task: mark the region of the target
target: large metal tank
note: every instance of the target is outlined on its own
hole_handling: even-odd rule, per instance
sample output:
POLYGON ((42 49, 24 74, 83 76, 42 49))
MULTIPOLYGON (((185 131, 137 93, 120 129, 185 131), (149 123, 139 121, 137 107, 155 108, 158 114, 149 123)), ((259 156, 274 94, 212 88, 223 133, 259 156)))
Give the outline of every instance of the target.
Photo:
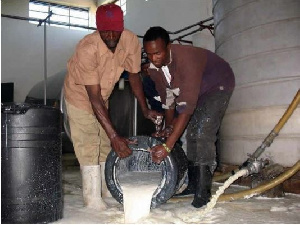
MULTIPOLYGON (((300 0, 213 0, 213 10, 215 26, 216 53, 229 62, 236 76, 236 86, 221 128, 221 140, 220 161, 224 163, 239 165, 247 158, 247 153, 253 153, 277 123, 300 87, 300 0)), ((261 157, 266 157, 284 166, 292 166, 300 157, 300 111, 298 107, 271 146, 265 150, 261 157)))

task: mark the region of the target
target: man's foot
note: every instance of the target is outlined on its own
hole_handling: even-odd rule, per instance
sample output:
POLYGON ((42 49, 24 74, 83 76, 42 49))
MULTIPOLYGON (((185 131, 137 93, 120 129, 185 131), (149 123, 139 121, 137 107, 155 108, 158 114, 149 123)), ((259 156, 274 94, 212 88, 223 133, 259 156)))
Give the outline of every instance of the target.
POLYGON ((99 211, 101 211, 107 209, 107 205, 106 204, 103 200, 102 198, 94 198, 92 199, 91 199, 87 202, 85 204, 87 208, 93 209, 99 211))
POLYGON ((196 208, 201 208, 201 207, 206 205, 209 201, 209 199, 207 199, 195 197, 192 203, 191 204, 196 208))
POLYGON ((212 174, 208 165, 202 165, 197 167, 197 174, 196 178, 197 182, 195 194, 192 204, 195 208, 199 208, 207 204, 209 201, 211 197, 211 196, 212 174))
POLYGON ((177 197, 189 195, 195 194, 195 189, 194 189, 187 187, 185 190, 178 194, 173 195, 176 197, 177 197))

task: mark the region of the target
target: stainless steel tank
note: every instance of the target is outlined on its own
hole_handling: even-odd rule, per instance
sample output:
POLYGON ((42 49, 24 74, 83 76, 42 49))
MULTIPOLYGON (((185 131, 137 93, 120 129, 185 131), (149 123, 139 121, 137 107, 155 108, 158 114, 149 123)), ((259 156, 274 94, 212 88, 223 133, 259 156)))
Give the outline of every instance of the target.
MULTIPOLYGON (((247 153, 253 153, 267 135, 277 123, 300 87, 300 1, 296 0, 213 0, 213 9, 215 28, 215 52, 229 62, 236 76, 236 86, 221 128, 221 141, 220 162, 239 165, 247 158, 247 153)), ((300 111, 298 107, 271 146, 264 153, 261 157, 267 157, 284 166, 292 166, 300 157, 300 111)))

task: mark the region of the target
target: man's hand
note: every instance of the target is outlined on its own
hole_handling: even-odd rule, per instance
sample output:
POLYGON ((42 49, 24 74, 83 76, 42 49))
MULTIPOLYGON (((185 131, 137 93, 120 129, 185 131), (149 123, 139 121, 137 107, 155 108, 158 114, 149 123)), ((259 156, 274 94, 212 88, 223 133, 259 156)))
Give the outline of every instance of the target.
POLYGON ((125 138, 121 137, 117 135, 111 139, 111 145, 113 149, 117 154, 120 158, 124 158, 130 156, 132 154, 132 150, 128 147, 128 144, 135 144, 135 141, 132 141, 125 138))
POLYGON ((166 151, 165 147, 162 146, 164 145, 157 145, 150 149, 150 152, 152 157, 152 161, 159 164, 167 157, 169 153, 166 151))
POLYGON ((144 63, 146 64, 142 64, 141 69, 142 72, 148 75, 149 75, 149 73, 148 69, 150 65, 150 63, 144 63))
POLYGON ((171 135, 173 131, 173 127, 171 126, 169 126, 164 129, 158 132, 156 132, 150 135, 153 137, 156 137, 167 138, 171 135))
POLYGON ((162 114, 154 110, 152 110, 148 109, 147 111, 143 112, 145 118, 150 119, 154 124, 156 120, 156 119, 158 116, 162 116, 162 114))

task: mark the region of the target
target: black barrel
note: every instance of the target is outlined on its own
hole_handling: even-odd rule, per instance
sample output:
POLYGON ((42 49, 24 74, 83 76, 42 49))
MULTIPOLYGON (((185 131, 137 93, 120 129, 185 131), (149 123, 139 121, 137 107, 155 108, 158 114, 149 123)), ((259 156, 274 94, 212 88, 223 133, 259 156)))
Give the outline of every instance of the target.
POLYGON ((187 169, 188 165, 187 158, 183 150, 179 144, 176 144, 168 157, 159 164, 154 163, 148 150, 152 147, 162 143, 161 139, 147 136, 135 136, 129 138, 133 140, 137 140, 138 144, 136 145, 128 145, 133 152, 129 157, 121 159, 117 155, 113 149, 109 154, 106 161, 105 172, 105 178, 107 186, 112 195, 119 203, 123 204, 123 195, 119 180, 119 176, 129 171, 147 172, 152 171, 162 171, 162 179, 152 197, 151 208, 154 208, 170 199, 183 184, 187 175, 187 169))
POLYGON ((135 135, 150 135, 155 132, 155 127, 154 123, 150 120, 145 118, 140 107, 139 103, 137 103, 136 111, 136 134, 134 134, 133 128, 134 120, 134 116, 135 112, 134 111, 135 105, 134 96, 128 80, 124 80, 124 89, 119 89, 118 83, 116 84, 112 93, 109 99, 109 113, 111 121, 119 135, 126 137, 129 137, 135 135))
POLYGON ((18 104, 10 104, 2 105, 1 110, 1 223, 47 223, 55 221, 62 218, 63 203, 62 194, 62 180, 61 151, 62 147, 61 136, 61 114, 59 109, 48 107, 42 105, 18 104))

